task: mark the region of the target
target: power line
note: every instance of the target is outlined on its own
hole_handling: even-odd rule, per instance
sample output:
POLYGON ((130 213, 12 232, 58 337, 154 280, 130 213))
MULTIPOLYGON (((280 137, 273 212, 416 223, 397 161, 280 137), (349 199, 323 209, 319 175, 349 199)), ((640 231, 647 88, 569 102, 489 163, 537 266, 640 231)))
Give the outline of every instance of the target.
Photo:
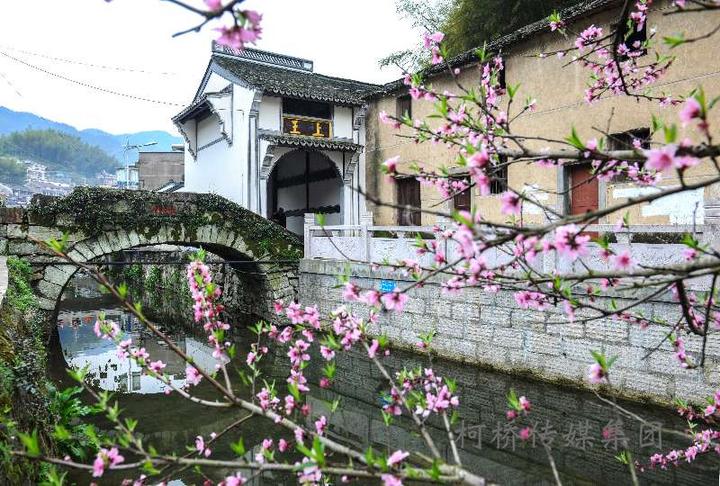
POLYGON ((136 68, 91 63, 72 59, 62 58, 20 49, 5 45, 3 48, 29 55, 66 63, 106 70, 137 73, 168 76, 176 76, 179 74, 172 72, 157 72, 136 68))
POLYGON ((178 103, 153 99, 129 94, 101 87, 73 79, 63 75, 49 71, 43 68, 13 56, 1 50, 0 54, 14 61, 33 69, 54 77, 83 87, 118 96, 139 101, 170 106, 177 106, 182 107, 186 105, 178 103))
POLYGON ((2 71, 0 71, 0 75, 10 88, 15 91, 15 92, 19 97, 23 97, 21 93, 10 80, 2 71))

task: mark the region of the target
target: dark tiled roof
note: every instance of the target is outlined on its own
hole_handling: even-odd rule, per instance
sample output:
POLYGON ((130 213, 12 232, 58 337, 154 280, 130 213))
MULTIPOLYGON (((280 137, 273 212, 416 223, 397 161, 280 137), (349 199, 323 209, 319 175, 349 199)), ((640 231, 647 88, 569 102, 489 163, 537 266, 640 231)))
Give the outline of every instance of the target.
POLYGON ((322 75, 304 70, 292 69, 246 60, 239 57, 217 54, 213 54, 213 64, 241 79, 251 86, 271 94, 329 102, 341 104, 360 105, 365 103, 364 98, 367 94, 378 90, 382 86, 352 80, 322 75))
MULTIPOLYGON (((559 12, 565 24, 570 24, 595 13, 623 4, 623 0, 583 0, 559 12)), ((533 36, 539 33, 549 32, 549 23, 548 19, 544 19, 525 26, 509 34, 503 36, 487 44, 488 51, 498 52, 533 36)), ((477 58, 475 53, 476 49, 472 49, 449 60, 448 62, 453 68, 476 62, 477 58)), ((402 79, 385 84, 381 89, 369 95, 379 95, 391 93, 405 87, 402 79)), ((426 77, 431 76, 447 71, 447 64, 438 64, 420 72, 426 77)))
POLYGON ((206 94, 203 95, 172 118, 172 121, 182 123, 196 115, 201 112, 210 109, 206 94))
POLYGON ((358 152, 362 152, 362 146, 347 140, 341 139, 329 139, 306 136, 285 135, 274 133, 261 133, 260 138, 274 144, 283 146, 298 147, 308 147, 331 150, 358 152))

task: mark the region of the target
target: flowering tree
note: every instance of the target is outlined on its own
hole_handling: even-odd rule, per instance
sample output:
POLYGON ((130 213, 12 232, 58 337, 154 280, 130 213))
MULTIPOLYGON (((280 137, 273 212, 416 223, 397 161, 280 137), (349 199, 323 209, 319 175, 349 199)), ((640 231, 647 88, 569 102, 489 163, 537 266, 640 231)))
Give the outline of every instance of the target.
MULTIPOLYGON (((438 240, 418 240, 417 253, 433 256, 434 263, 428 267, 410 259, 390 265, 414 276, 415 284, 386 293, 362 288, 347 279, 342 280, 344 302, 326 316, 309 304, 276 302, 277 322, 254 325, 257 340, 242 360, 242 369, 232 369, 237 350, 227 337, 230 324, 223 319, 222 295, 200 253, 187 269, 195 322, 203 328, 218 364, 215 370, 201 369, 132 303, 124 286, 116 286, 85 264, 76 264, 90 273, 154 334, 187 363, 185 387, 178 387, 164 374, 165 364, 125 337, 114 322, 102 318, 94 325, 97 336, 115 342, 119 357, 130 359, 182 397, 209 408, 238 410, 238 420, 224 431, 209 438, 198 436, 189 453, 158 453, 135 432, 136 423, 120 413, 109 395, 86 386, 83 372, 73 372, 116 427, 113 438, 105 438, 90 465, 72 457, 58 458, 42 449, 35 434, 19 434, 22 443, 10 444, 10 453, 64 467, 84 469, 98 479, 109 469, 127 471, 129 485, 170 479, 174 467, 222 468, 293 473, 301 484, 323 484, 333 479, 374 478, 389 486, 417 479, 438 483, 483 484, 483 478, 463 467, 453 426, 460 401, 453 379, 436 375, 431 366, 390 373, 382 361, 391 352, 387 337, 369 332, 381 318, 380 310, 402 312, 409 298, 408 291, 440 275, 445 292, 456 293, 473 286, 488 292, 511 291, 520 308, 540 310, 562 307, 569 322, 612 318, 645 328, 671 324, 666 339, 672 342, 681 368, 703 367, 706 338, 720 325, 716 296, 720 253, 689 235, 685 239, 685 263, 661 268, 643 266, 627 251, 611 246, 607 236, 594 237, 586 231, 594 221, 667 196, 720 183, 719 149, 711 134, 711 115, 717 100, 707 100, 701 88, 683 97, 653 94, 651 86, 671 68, 674 60, 665 56, 641 62, 640 53, 653 48, 657 33, 641 43, 627 43, 628 33, 644 25, 651 0, 625 1, 618 29, 610 33, 593 25, 574 35, 575 43, 560 51, 540 54, 571 58, 568 63, 589 71, 591 82, 585 97, 589 103, 603 96, 630 96, 644 103, 683 104, 679 122, 695 129, 696 139, 678 141, 676 124, 654 122, 654 132, 664 133, 665 141, 643 149, 639 142, 627 150, 607 150, 601 140, 584 140, 571 128, 566 139, 541 139, 549 148, 533 150, 526 145, 540 137, 514 132, 514 121, 537 106, 532 96, 516 110, 518 89, 499 85, 503 59, 479 49, 481 76, 479 86, 467 89, 458 82, 456 92, 438 92, 418 73, 404 78, 412 97, 433 102, 437 111, 430 120, 397 118, 382 112, 380 120, 397 128, 410 127, 417 142, 445 143, 469 177, 466 181, 453 178, 449 170, 419 166, 411 175, 436 188, 445 199, 474 186, 485 195, 503 167, 521 163, 553 168, 568 161, 589 161, 594 177, 605 181, 621 175, 639 185, 657 187, 653 193, 581 215, 565 215, 522 190, 510 187, 502 196, 503 223, 486 219, 481 212, 435 213, 453 218, 452 228, 437 228, 438 240), (303 372, 313 359, 324 364, 318 387, 333 387, 336 356, 354 349, 364 352, 386 380, 386 392, 380 412, 387 426, 399 416, 409 417, 425 445, 426 451, 396 451, 384 454, 340 442, 328 436, 328 416, 315 414, 307 399, 311 385, 303 372), (214 444, 223 433, 240 428, 250 413, 288 432, 277 441, 267 436, 258 455, 249 461, 242 440, 231 447, 238 458, 229 461, 213 458, 214 444), (646 301, 666 293, 676 300, 681 316, 675 323, 644 315, 637 309, 646 301), (273 348, 288 361, 284 384, 264 375, 262 364, 273 348), (453 457, 446 463, 426 427, 431 420, 443 424, 453 457), (573 273, 546 271, 536 260, 546 253, 577 264, 573 273), (538 226, 523 222, 523 205, 540 207, 549 221, 538 226), (700 181, 686 182, 687 169, 705 163, 716 171, 700 181), (691 359, 683 344, 689 337, 703 340, 702 351, 691 359), (593 251, 606 263, 602 270, 591 269, 581 263, 593 251), (214 398, 199 397, 193 388, 204 381, 217 393, 214 398), (691 291, 688 281, 702 277, 709 281, 705 291, 691 291), (457 255, 444 254, 439 241, 452 241, 457 247, 457 255), (681 182, 676 187, 658 184, 671 173, 681 182), (493 250, 506 257, 496 262, 487 257, 493 250), (359 308, 369 308, 368 318, 360 318, 359 308), (241 390, 251 391, 249 399, 242 398, 241 390), (607 292, 617 299, 599 300, 607 292)), ((702 408, 683 402, 681 412, 692 424, 688 431, 674 431, 689 442, 686 449, 659 452, 647 459, 621 455, 635 484, 640 469, 691 462, 699 455, 720 452, 720 431, 717 426, 720 391, 702 408)), ((222 30, 221 41, 238 48, 257 37, 259 16, 236 9, 240 2, 206 2, 211 10, 200 12, 208 20, 230 13, 235 24, 222 30)), ((595 362, 588 371, 589 382, 611 384, 613 357, 594 352, 595 362)), ((509 393, 507 420, 515 421, 532 411, 530 398, 509 393)), ((423 42, 436 65, 447 63, 442 33, 427 34, 423 42)), ((718 0, 674 1, 676 10, 720 10, 718 0)), ((570 36, 570 29, 556 13, 549 20, 549 29, 570 36)), ((392 177, 400 177, 398 156, 385 161, 384 169, 392 177)), ((235 472, 219 484, 231 486, 245 483, 247 477, 235 472)), ((670 47, 699 40, 676 35, 663 39, 670 47)), ((50 241, 47 245, 60 257, 67 258, 64 242, 50 241)), ((418 349, 432 349, 432 332, 419 337, 418 349)), ((529 439, 534 430, 525 426, 519 437, 529 439)), ((610 400, 599 397, 615 406, 618 414, 630 414, 610 400)), ((627 228, 630 222, 621 216, 617 228, 627 228)), ((546 450, 559 484, 552 454, 546 450)), ((451 76, 458 73, 448 64, 451 76)))

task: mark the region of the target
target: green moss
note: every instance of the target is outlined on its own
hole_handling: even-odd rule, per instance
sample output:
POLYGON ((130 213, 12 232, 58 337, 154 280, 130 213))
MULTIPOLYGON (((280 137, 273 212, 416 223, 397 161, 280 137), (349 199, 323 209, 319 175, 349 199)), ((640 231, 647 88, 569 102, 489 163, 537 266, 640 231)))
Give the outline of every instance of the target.
POLYGON ((46 373, 47 360, 46 347, 47 337, 44 316, 37 311, 36 303, 30 285, 31 270, 29 265, 15 256, 7 259, 8 273, 8 287, 0 313, 0 426, 0 451, 0 477, 9 478, 12 485, 38 477, 39 470, 37 464, 21 460, 12 459, 7 453, 7 447, 19 447, 15 442, 13 430, 37 431, 44 449, 53 451, 54 445, 50 432, 54 419, 49 411, 49 384, 46 373))
POLYGON ((127 191, 84 187, 76 189, 65 198, 39 197, 28 209, 32 221, 70 231, 81 230, 89 236, 98 236, 105 232, 119 229, 134 230, 148 238, 155 236, 165 224, 171 226, 171 235, 178 239, 182 230, 194 240, 201 226, 214 225, 226 228, 240 235, 255 258, 296 259, 301 256, 301 244, 297 237, 283 228, 252 212, 222 197, 211 194, 183 194, 170 196, 146 191, 127 191), (76 227, 66 227, 69 223, 76 227))

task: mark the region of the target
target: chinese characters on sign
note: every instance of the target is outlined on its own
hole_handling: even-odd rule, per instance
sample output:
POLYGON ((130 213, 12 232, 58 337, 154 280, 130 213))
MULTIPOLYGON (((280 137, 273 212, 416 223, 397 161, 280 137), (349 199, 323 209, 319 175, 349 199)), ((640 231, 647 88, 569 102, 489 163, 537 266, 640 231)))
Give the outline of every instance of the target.
POLYGON ((287 116, 283 116, 283 134, 308 136, 320 138, 331 138, 331 125, 329 120, 318 120, 287 116))

